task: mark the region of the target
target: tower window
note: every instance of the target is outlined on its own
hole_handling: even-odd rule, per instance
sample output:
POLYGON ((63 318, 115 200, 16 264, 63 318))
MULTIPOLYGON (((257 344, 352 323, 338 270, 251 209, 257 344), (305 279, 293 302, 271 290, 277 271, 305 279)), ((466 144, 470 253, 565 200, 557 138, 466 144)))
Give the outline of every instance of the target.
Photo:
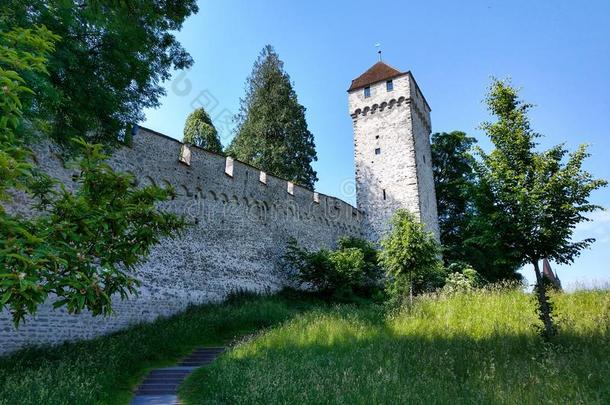
POLYGON ((382 190, 383 194, 383 200, 386 200, 386 190, 384 189, 382 190))
POLYGON ((380 148, 376 148, 375 151, 375 155, 380 155, 381 151, 381 150, 380 148))
POLYGON ((377 135, 376 134, 375 139, 379 139, 379 135, 377 135))
POLYGON ((364 97, 367 98, 371 96, 371 93, 370 86, 368 86, 364 88, 364 97))
POLYGON ((386 88, 388 92, 393 91, 393 82, 392 80, 388 80, 387 82, 386 80, 386 88))

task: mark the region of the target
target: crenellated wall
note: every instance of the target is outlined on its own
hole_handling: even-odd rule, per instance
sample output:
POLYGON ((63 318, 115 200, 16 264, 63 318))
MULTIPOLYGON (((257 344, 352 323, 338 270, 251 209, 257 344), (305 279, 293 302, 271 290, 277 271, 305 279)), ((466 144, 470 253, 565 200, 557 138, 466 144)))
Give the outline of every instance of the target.
MULTIPOLYGON (((188 147, 174 139, 141 127, 135 136, 131 147, 123 147, 114 154, 109 163, 117 170, 133 172, 140 186, 151 183, 161 186, 173 185, 178 195, 175 199, 164 203, 164 207, 185 216, 192 224, 181 238, 165 240, 155 247, 145 263, 137 269, 137 276, 143 282, 140 294, 125 301, 116 300, 116 314, 110 317, 93 317, 88 314, 70 315, 63 310, 52 310, 52 300, 40 307, 36 316, 30 318, 16 331, 7 311, 0 312, 0 354, 7 353, 28 345, 55 344, 68 340, 87 339, 124 328, 135 323, 152 321, 160 316, 169 316, 185 309, 188 305, 222 300, 230 291, 238 289, 275 291, 287 284, 280 260, 288 240, 293 237, 302 245, 310 248, 331 247, 341 235, 361 236, 361 214, 356 208, 336 198, 317 193, 260 171, 254 167, 196 147, 188 147)), ((63 166, 52 144, 40 144, 35 148, 38 164, 47 172, 70 186, 73 172, 63 166)), ((28 213, 28 199, 18 197, 13 211, 28 213)))

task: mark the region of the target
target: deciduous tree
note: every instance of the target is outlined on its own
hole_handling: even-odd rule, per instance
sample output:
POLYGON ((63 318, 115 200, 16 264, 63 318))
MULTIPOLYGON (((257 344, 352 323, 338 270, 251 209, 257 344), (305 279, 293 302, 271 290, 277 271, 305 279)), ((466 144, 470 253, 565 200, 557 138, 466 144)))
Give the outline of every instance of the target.
POLYGON ((454 131, 449 133, 436 133, 432 135, 431 149, 438 210, 441 243, 443 248, 443 259, 446 265, 457 264, 466 264, 473 267, 488 282, 511 279, 519 279, 519 261, 515 260, 513 251, 497 241, 493 227, 481 213, 489 210, 489 206, 494 206, 489 191, 484 184, 480 182, 475 170, 476 161, 472 151, 477 140, 460 131, 454 131))
POLYGON ((414 293, 442 286, 444 279, 440 257, 440 247, 432 233, 426 231, 423 224, 415 219, 414 215, 407 210, 399 209, 395 213, 391 221, 391 230, 381 242, 381 250, 379 256, 380 263, 388 275, 388 291, 391 297, 400 299, 408 290, 411 304, 414 293))
POLYGON ((433 170, 437 200, 438 216, 441 242, 443 246, 443 258, 448 263, 465 260, 464 242, 467 237, 467 230, 469 221, 474 209, 472 194, 475 188, 474 158, 471 152, 472 146, 476 143, 476 139, 459 130, 448 133, 436 133, 432 135, 431 144, 433 170))
POLYGON ((544 325, 545 336, 552 336, 555 331, 545 285, 539 266, 539 260, 546 258, 562 263, 572 263, 577 256, 595 240, 591 238, 579 241, 572 238, 575 225, 588 219, 584 215, 602 208, 589 201, 591 192, 607 184, 605 180, 596 179, 581 166, 588 155, 585 144, 570 154, 562 144, 543 151, 537 150, 536 139, 541 136, 531 129, 528 115, 531 105, 520 100, 517 92, 508 82, 493 79, 486 101, 490 112, 498 119, 494 122, 486 122, 482 126, 495 148, 489 153, 480 152, 482 162, 477 169, 482 183, 487 187, 493 203, 485 213, 487 221, 495 231, 497 239, 516 253, 521 265, 530 263, 533 267, 537 282, 536 290, 540 315, 544 325))
POLYGON ((14 27, 28 28, 37 25, 43 25, 62 39, 56 43, 55 50, 49 54, 48 73, 48 84, 55 92, 37 91, 38 106, 52 114, 49 128, 55 139, 65 144, 75 137, 83 137, 90 141, 112 144, 116 141, 117 134, 126 124, 140 121, 143 117, 143 109, 158 106, 160 97, 165 93, 161 83, 169 78, 172 69, 183 69, 192 65, 192 59, 175 37, 174 32, 180 30, 185 19, 198 10, 196 0, 139 0, 133 1, 99 0, 86 1, 74 0, 2 0, 2 18, 5 24, 14 27))
MULTIPOLYGON (((53 294, 55 307, 66 306, 69 312, 76 313, 88 308, 94 315, 111 313, 113 295, 124 297, 137 291, 138 282, 133 273, 134 268, 161 238, 175 236, 184 226, 184 221, 175 215, 157 210, 157 203, 169 198, 172 191, 152 186, 136 189, 132 175, 115 172, 105 163, 101 145, 91 145, 82 140, 75 143, 82 151, 82 157, 76 161, 76 191, 71 192, 37 169, 25 140, 37 120, 43 121, 35 92, 27 83, 42 83, 47 70, 47 59, 59 38, 43 26, 35 26, 27 29, 19 27, 0 31, 0 186, 0 290, 0 309, 9 308, 16 325, 29 313, 35 313, 38 306, 53 294), (10 213, 5 207, 17 190, 28 193, 35 204, 33 216, 27 218, 10 213)), ((48 87, 38 86, 41 91, 48 87)))

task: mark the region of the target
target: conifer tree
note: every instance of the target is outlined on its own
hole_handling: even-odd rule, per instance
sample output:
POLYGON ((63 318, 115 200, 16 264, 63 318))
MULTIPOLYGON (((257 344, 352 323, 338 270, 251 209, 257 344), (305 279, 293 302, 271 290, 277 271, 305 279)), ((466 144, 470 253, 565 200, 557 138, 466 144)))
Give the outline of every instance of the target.
POLYGON ((183 142, 187 143, 218 153, 222 153, 222 146, 216 129, 211 119, 206 111, 202 108, 197 108, 187 118, 185 122, 183 142))
POLYGON ((227 154, 257 167, 263 170, 301 185, 312 188, 318 177, 310 164, 317 159, 313 135, 308 129, 305 117, 305 108, 299 103, 288 74, 283 70, 283 63, 272 47, 267 44, 260 54, 246 83, 246 95, 241 101, 240 111, 237 117, 237 128, 235 137, 227 149, 227 154))

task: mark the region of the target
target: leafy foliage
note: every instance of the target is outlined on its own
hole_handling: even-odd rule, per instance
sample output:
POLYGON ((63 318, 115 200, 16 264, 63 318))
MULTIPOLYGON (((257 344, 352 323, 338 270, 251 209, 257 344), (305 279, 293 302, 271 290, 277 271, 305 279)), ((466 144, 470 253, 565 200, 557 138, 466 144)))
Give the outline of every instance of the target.
POLYGON ((464 293, 472 292, 477 288, 482 286, 482 280, 478 273, 473 268, 466 268, 459 272, 450 272, 445 280, 445 284, 443 287, 443 293, 449 294, 464 293))
POLYGON ((436 192, 441 242, 443 247, 443 259, 446 265, 456 262, 466 262, 475 269, 489 282, 520 278, 518 272, 519 264, 511 248, 502 244, 495 236, 495 230, 481 213, 487 211, 489 206, 493 206, 493 200, 485 184, 481 183, 475 169, 476 161, 472 153, 476 140, 459 131, 455 131, 448 133, 433 133, 431 144, 434 176, 436 192))
POLYGON ((336 296, 340 294, 348 296, 354 293, 361 295, 370 295, 374 286, 380 278, 380 270, 377 264, 377 253, 374 247, 370 242, 354 237, 344 237, 339 240, 337 249, 333 251, 326 249, 322 249, 312 252, 298 246, 297 242, 293 239, 289 241, 284 259, 291 269, 296 272, 295 276, 298 281, 312 285, 314 289, 327 296, 336 296))
POLYGON ((605 180, 596 179, 581 167, 588 154, 585 145, 581 145, 575 152, 569 153, 561 144, 544 151, 536 151, 536 140, 540 135, 532 131, 527 113, 532 106, 519 100, 517 91, 507 82, 493 79, 486 101, 490 112, 497 117, 497 122, 485 122, 482 126, 495 148, 490 154, 480 151, 482 163, 476 167, 481 181, 486 187, 493 202, 483 213, 487 222, 494 230, 496 238, 515 252, 520 265, 529 263, 533 265, 538 285, 537 292, 541 317, 544 322, 546 335, 552 335, 554 331, 550 307, 538 262, 545 257, 561 263, 570 263, 595 240, 593 238, 575 242, 572 238, 574 229, 577 224, 588 219, 583 215, 602 208, 589 202, 591 192, 608 184, 605 180))
POLYGON ((135 266, 161 237, 173 235, 184 226, 184 221, 174 215, 160 212, 155 208, 155 203, 168 199, 172 191, 153 187, 135 189, 133 176, 115 172, 103 162, 106 157, 101 151, 102 145, 91 145, 80 139, 76 144, 83 149, 83 157, 77 161, 76 191, 72 192, 38 170, 32 162, 32 152, 26 147, 25 136, 35 123, 38 109, 33 99, 27 96, 35 91, 26 86, 25 77, 45 74, 47 59, 58 37, 42 26, 29 29, 17 28, 0 34, 0 82, 4 86, 0 96, 0 175, 0 199, 10 201, 15 190, 27 192, 35 202, 40 215, 30 218, 24 218, 11 214, 0 204, 0 308, 10 308, 15 324, 19 324, 27 313, 33 313, 51 294, 56 298, 55 307, 66 306, 69 312, 75 313, 87 308, 95 315, 111 313, 113 294, 124 296, 136 292, 137 281, 131 272, 135 266))
POLYGON ((272 47, 268 44, 260 54, 246 83, 246 95, 241 102, 236 136, 227 149, 227 154, 275 175, 304 186, 311 188, 317 180, 316 173, 311 166, 312 161, 317 160, 313 135, 308 129, 305 117, 305 108, 299 103, 288 74, 283 69, 283 63, 272 47))
POLYGON ((112 296, 116 294, 124 298, 137 292, 138 281, 133 272, 134 268, 162 237, 175 235, 184 225, 183 220, 173 214, 157 211, 155 203, 168 199, 172 191, 152 186, 136 189, 132 175, 114 172, 103 160, 107 157, 101 153, 102 145, 90 145, 81 140, 79 144, 84 148, 84 155, 78 162, 79 174, 76 178, 76 191, 72 192, 61 186, 58 191, 53 181, 43 176, 31 190, 36 196, 43 211, 40 216, 30 219, 17 218, 6 215, 0 216, 1 227, 0 234, 0 288, 1 304, 9 308, 17 325, 26 313, 32 313, 51 293, 55 298, 54 307, 65 306, 70 313, 78 313, 86 308, 95 315, 112 313, 112 296))
MULTIPOLYGON (((31 154, 24 146, 24 115, 28 115, 28 122, 32 125, 36 123, 36 115, 32 108, 34 91, 26 85, 25 77, 46 74, 47 57, 54 49, 55 43, 59 38, 44 27, 38 26, 26 29, 20 28, 9 30, 0 18, 0 81, 0 110, 3 114, 0 118, 0 201, 6 200, 10 197, 7 191, 11 189, 22 188, 32 179, 32 165, 28 160, 31 154)), ((0 204, 0 214, 4 214, 4 210, 0 204)))
POLYGON ((444 278, 442 266, 440 259, 440 247, 431 233, 426 231, 423 224, 416 220, 413 214, 406 210, 400 209, 395 212, 391 222, 392 229, 382 241, 379 262, 388 274, 388 284, 387 289, 391 299, 400 300, 407 293, 412 294, 430 290, 442 286, 444 278))
POLYGON ((184 128, 184 133, 183 142, 197 146, 211 151, 217 153, 222 153, 222 146, 216 129, 210 117, 203 107, 195 110, 187 117, 184 128))
POLYGON ((128 122, 139 122, 143 117, 143 108, 159 106, 159 98, 165 93, 161 83, 170 77, 171 70, 187 68, 192 64, 192 59, 176 39, 173 32, 179 30, 186 17, 198 11, 196 0, 175 0, 171 1, 151 0, 127 1, 104 0, 86 1, 40 0, 3 0, 2 11, 4 24, 11 27, 29 28, 33 26, 44 26, 61 38, 54 52, 49 54, 48 78, 41 75, 26 78, 37 94, 37 107, 46 110, 53 124, 51 129, 55 139, 65 144, 69 143, 72 138, 85 136, 89 141, 113 144, 116 140, 116 134, 128 122))
POLYGON ((431 146, 433 167, 441 241, 444 247, 443 252, 444 259, 449 263, 458 260, 464 260, 464 247, 462 242, 465 238, 468 224, 468 218, 473 209, 472 204, 471 193, 475 183, 474 158, 470 152, 472 147, 476 143, 476 139, 459 130, 448 133, 433 133, 431 140, 431 146))

